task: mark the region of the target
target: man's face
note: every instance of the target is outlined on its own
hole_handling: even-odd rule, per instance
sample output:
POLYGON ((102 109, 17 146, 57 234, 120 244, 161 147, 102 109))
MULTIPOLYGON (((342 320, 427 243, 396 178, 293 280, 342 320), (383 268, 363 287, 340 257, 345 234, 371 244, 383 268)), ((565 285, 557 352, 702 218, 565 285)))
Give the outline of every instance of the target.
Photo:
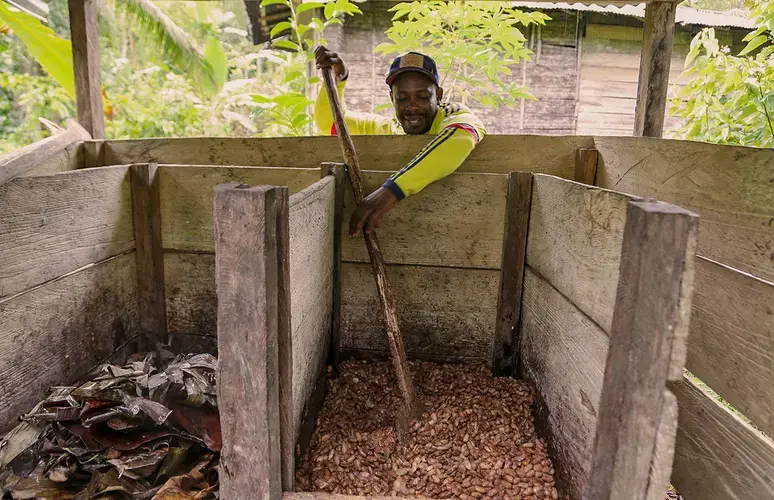
POLYGON ((428 78, 417 72, 406 72, 395 79, 392 84, 390 94, 398 120, 406 134, 423 134, 429 131, 435 118, 443 93, 442 89, 428 78))

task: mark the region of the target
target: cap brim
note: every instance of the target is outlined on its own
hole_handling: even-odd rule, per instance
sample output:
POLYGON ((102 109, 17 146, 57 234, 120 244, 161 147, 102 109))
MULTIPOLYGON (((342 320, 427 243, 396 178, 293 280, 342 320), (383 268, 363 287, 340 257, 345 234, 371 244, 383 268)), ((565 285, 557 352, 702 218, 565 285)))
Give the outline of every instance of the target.
POLYGON ((422 68, 412 67, 405 67, 397 70, 388 76, 386 80, 386 84, 389 85, 400 75, 407 72, 414 72, 419 73, 427 77, 434 83, 438 85, 439 83, 435 76, 429 71, 422 68))

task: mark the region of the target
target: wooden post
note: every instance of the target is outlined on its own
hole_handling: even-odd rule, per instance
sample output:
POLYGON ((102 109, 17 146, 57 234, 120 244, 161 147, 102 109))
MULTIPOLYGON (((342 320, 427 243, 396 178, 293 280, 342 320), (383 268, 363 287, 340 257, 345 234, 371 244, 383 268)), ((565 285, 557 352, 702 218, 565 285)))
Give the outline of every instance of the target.
POLYGON ((521 308, 528 228, 532 193, 532 173, 514 172, 509 174, 506 215, 497 310, 497 318, 493 349, 492 370, 494 376, 504 376, 516 374, 519 357, 518 348, 518 336, 521 308))
POLYGON ((598 151, 595 149, 576 149, 575 164, 575 171, 574 180, 585 184, 593 186, 595 181, 598 161, 598 151))
POLYGON ((283 345, 290 347, 290 320, 279 317, 289 313, 286 301, 287 283, 281 284, 288 277, 281 260, 288 255, 287 236, 277 234, 287 231, 287 223, 280 220, 283 216, 287 217, 287 188, 261 186, 248 188, 233 183, 215 186, 214 211, 216 253, 216 274, 218 301, 218 346, 220 365, 218 392, 223 444, 221 455, 221 493, 224 498, 255 498, 278 500, 282 497, 284 471, 288 470, 289 465, 283 432, 293 433, 293 426, 282 421, 283 413, 293 414, 291 388, 281 389, 280 384, 288 382, 282 378, 283 345))
POLYGON ((346 172, 345 165, 340 163, 322 163, 321 168, 321 178, 332 174, 335 178, 335 196, 333 250, 333 292, 331 330, 331 336, 329 362, 337 370, 340 359, 341 300, 342 241, 342 234, 344 199, 345 194, 346 172))
POLYGON ((666 389, 667 380, 679 373, 683 365, 688 326, 688 315, 693 279, 693 263, 698 224, 698 216, 676 206, 650 201, 632 201, 628 206, 622 246, 619 279, 600 403, 589 484, 584 498, 599 500, 636 500, 648 498, 660 489, 662 497, 671 469, 674 433, 676 428, 675 398, 666 389), (652 484, 651 474, 664 484, 652 484))
POLYGON ((636 106, 635 115, 634 136, 661 137, 663 132, 670 69, 677 2, 673 1, 657 1, 646 4, 636 106))
POLYGON ((158 175, 158 164, 139 164, 130 166, 130 173, 134 230, 138 292, 138 304, 139 326, 146 340, 153 344, 159 342, 168 343, 167 332, 164 267, 161 230, 160 197, 158 175))
POLYGON ((68 0, 74 69, 77 112, 78 121, 89 133, 93 139, 105 139, 104 116, 102 100, 100 72, 98 20, 97 7, 98 0, 68 0))

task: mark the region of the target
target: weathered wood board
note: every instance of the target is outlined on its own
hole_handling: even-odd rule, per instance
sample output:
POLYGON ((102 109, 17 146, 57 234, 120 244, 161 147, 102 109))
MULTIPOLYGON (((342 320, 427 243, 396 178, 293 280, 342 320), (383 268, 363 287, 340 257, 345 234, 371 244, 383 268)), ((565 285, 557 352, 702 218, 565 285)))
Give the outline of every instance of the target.
POLYGON ((666 140, 658 141, 634 138, 596 138, 595 147, 601 152, 596 183, 601 187, 642 196, 650 196, 662 201, 673 203, 701 215, 698 254, 770 281, 774 281, 774 189, 770 188, 774 176, 774 150, 714 145, 695 142, 666 140))
POLYGON ((534 384, 540 399, 536 411, 539 422, 549 437, 549 443, 557 474, 557 480, 561 490, 572 498, 580 498, 588 480, 590 470, 599 402, 603 381, 608 345, 607 335, 591 320, 531 267, 526 267, 520 332, 521 346, 522 375, 534 384))
POLYGON ((672 482, 686 500, 725 500, 774 498, 774 442, 744 422, 689 379, 670 385, 679 403, 679 422, 672 477, 672 482))
POLYGON ((82 167, 84 159, 82 142, 92 138, 87 131, 75 121, 69 121, 67 130, 4 155, 0 156, 0 185, 20 176, 58 172, 82 167))
MULTIPOLYGON (((441 361, 473 359, 488 363, 491 359, 492 337, 495 324, 499 271, 420 266, 387 266, 388 279, 395 292, 399 325, 403 334, 407 354, 441 361)), ((380 306, 370 264, 346 263, 342 267, 342 349, 387 351, 386 335, 380 313, 380 306)))
MULTIPOLYGON (((507 188, 507 176, 499 174, 483 174, 453 173, 447 177, 429 185, 420 194, 405 198, 383 218, 382 225, 377 231, 386 263, 490 269, 500 269, 507 188)), ((342 258, 347 262, 370 262, 363 238, 343 238, 342 258)), ((381 186, 390 174, 383 172, 363 171, 364 191, 371 192, 381 186)), ((349 219, 356 206, 351 188, 347 182, 342 230, 348 234, 349 219)))
POLYGON ((289 205, 291 321, 293 360, 293 399, 295 434, 297 439, 303 419, 304 404, 312 396, 317 380, 327 361, 330 337, 333 291, 333 221, 335 205, 335 179, 330 175, 291 197, 289 205))
POLYGON ((214 251, 212 215, 212 205, 213 189, 216 185, 229 182, 240 182, 251 186, 260 185, 288 186, 292 194, 319 180, 319 165, 314 168, 302 169, 288 168, 191 166, 161 166, 159 172, 162 230, 162 242, 165 249, 192 251, 214 251))
POLYGON ((553 177, 538 175, 534 178, 526 263, 540 274, 608 333, 611 329, 613 309, 615 301, 619 270, 621 245, 626 217, 626 208, 630 198, 624 195, 553 177))
POLYGON ((135 272, 135 255, 128 253, 71 274, 9 299, 0 300, 0 409, 0 433, 15 424, 14 420, 45 396, 49 387, 73 382, 110 354, 132 335, 137 325, 137 288, 135 272))
POLYGON ((774 436, 774 285, 715 262, 698 257, 696 263, 696 271, 688 355, 688 367, 695 375, 721 395, 768 435, 774 436))
MULTIPOLYGON (((527 255, 527 264, 537 271, 605 331, 610 333, 617 288, 621 246, 627 203, 633 198, 624 194, 581 185, 547 176, 536 175, 534 182, 527 255)), ((774 402, 772 394, 772 325, 774 314, 770 306, 774 285, 699 257, 695 263, 694 300, 690 325, 687 368, 706 380, 713 389, 736 404, 751 411, 749 417, 766 429, 770 429, 774 402)))
MULTIPOLYGON (((275 167, 315 168, 324 162, 341 161, 341 152, 337 137, 306 137, 302 138, 194 138, 148 139, 95 142, 87 143, 86 166, 95 166, 142 162, 153 162, 164 164, 270 166, 275 167)), ((458 172, 505 173, 512 171, 529 171, 547 173, 572 179, 574 149, 593 147, 593 138, 580 136, 548 137, 503 135, 486 137, 459 168, 458 172)), ((428 143, 428 136, 353 136, 360 163, 364 170, 398 171, 428 143)))
POLYGON ((165 288, 168 332, 173 339, 178 334, 215 336, 217 321, 217 298, 214 269, 215 263, 214 253, 205 254, 183 253, 164 253, 164 262, 165 288))
POLYGON ((130 250, 134 244, 128 167, 117 166, 104 168, 82 170, 52 175, 18 178, 0 186, 0 298, 8 297, 84 266, 130 250))

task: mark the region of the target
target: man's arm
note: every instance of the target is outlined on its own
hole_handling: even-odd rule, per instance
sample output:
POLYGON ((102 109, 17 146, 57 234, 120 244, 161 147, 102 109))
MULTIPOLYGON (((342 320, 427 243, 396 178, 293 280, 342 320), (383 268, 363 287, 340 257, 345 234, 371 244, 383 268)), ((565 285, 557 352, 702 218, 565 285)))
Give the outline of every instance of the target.
POLYGON ((428 185, 447 176, 459 168, 483 137, 485 132, 483 126, 473 117, 468 123, 459 119, 453 120, 424 148, 406 165, 399 171, 394 174, 379 188, 367 197, 358 206, 350 219, 349 235, 356 235, 360 230, 369 231, 380 226, 382 217, 405 197, 418 193, 428 185))
MULTIPOLYGON (((334 74, 336 81, 338 95, 350 135, 390 135, 395 133, 393 122, 389 118, 374 114, 352 112, 347 110, 344 98, 344 90, 348 76, 348 72, 342 59, 334 52, 327 50, 323 45, 315 50, 316 63, 318 68, 330 67, 334 68, 334 74)), ((326 90, 323 86, 317 96, 314 106, 314 121, 319 131, 325 135, 336 135, 333 115, 326 90)))

